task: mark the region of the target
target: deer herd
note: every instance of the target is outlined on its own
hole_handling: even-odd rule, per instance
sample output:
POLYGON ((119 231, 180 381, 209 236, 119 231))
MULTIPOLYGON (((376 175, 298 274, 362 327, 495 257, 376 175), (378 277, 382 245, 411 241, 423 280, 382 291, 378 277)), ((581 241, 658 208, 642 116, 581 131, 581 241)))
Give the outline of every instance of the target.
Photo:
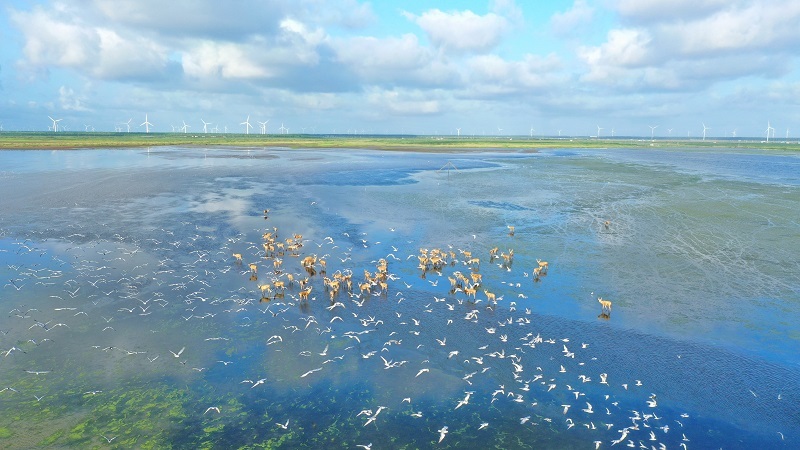
MULTIPOLYGON (((300 264, 306 273, 304 277, 284 271, 283 259, 287 256, 297 258, 301 258, 300 250, 303 246, 303 236, 296 233, 282 241, 278 237, 278 229, 274 226, 271 231, 262 234, 263 259, 271 261, 273 268, 273 277, 270 282, 257 285, 261 295, 261 302, 284 297, 287 289, 293 289, 296 283, 300 290, 296 299, 300 302, 307 302, 313 289, 310 283, 311 279, 318 274, 323 276, 323 287, 331 302, 335 302, 342 289, 353 296, 353 272, 349 269, 337 270, 328 278, 326 260, 315 255, 302 257, 300 264)), ((450 293, 455 295, 463 292, 467 301, 478 302, 477 293, 482 290, 489 307, 496 307, 498 300, 497 295, 482 286, 481 260, 470 251, 458 249, 458 254, 451 250, 420 248, 418 256, 420 275, 423 280, 431 271, 441 275, 445 267, 452 267, 459 263, 464 266, 467 275, 456 269, 447 277, 450 284, 450 293)), ((377 261, 374 271, 364 270, 363 280, 357 283, 358 295, 386 296, 389 290, 388 281, 391 277, 386 259, 382 258, 377 261)), ((514 250, 509 248, 507 252, 500 252, 497 246, 488 251, 490 265, 499 259, 497 266, 510 271, 514 258, 514 250)), ((546 275, 549 268, 549 262, 536 259, 537 266, 532 269, 532 278, 534 282, 540 282, 542 277, 546 275)), ((598 297, 601 308, 601 317, 608 319, 610 315, 612 302, 598 297)), ((258 263, 248 263, 251 282, 258 280, 258 263)), ((233 253, 234 262, 239 265, 243 264, 242 253, 233 253)), ((515 236, 515 227, 508 225, 509 236, 515 236)), ((264 218, 268 218, 269 210, 264 210, 264 218)), ((436 285, 438 281, 430 283, 436 285)))

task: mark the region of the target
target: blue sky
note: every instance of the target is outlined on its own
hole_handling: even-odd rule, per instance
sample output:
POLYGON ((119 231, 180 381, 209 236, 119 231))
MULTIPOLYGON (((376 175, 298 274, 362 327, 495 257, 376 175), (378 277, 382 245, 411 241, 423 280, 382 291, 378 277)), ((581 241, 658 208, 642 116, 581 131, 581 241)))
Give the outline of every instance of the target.
POLYGON ((587 135, 632 135, 648 136, 653 125, 657 136, 700 137, 706 124, 708 137, 763 136, 769 121, 777 137, 800 136, 800 2, 793 0, 632 0, 401 2, 392 1, 240 0, 225 3, 203 0, 113 0, 9 1, 0 12, 0 122, 5 130, 47 130, 51 115, 70 130, 112 131, 130 120, 134 132, 147 114, 156 131, 169 131, 188 123, 190 132, 203 132, 203 119, 219 131, 241 132, 247 115, 258 133, 258 122, 268 121, 267 131, 274 134, 283 123, 292 132, 455 134, 458 127, 462 134, 545 135, 587 135))

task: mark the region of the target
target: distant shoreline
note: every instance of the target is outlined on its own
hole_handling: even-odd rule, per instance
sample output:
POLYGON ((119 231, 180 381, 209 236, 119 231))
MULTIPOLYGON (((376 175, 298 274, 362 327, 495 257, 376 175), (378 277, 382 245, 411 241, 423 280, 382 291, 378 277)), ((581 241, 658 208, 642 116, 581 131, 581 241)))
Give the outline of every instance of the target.
POLYGON ((405 136, 298 135, 220 134, 143 133, 17 132, 1 132, 0 137, 0 150, 65 150, 184 146, 193 147, 237 147, 248 148, 283 147, 287 148, 368 149, 391 151, 443 152, 464 151, 535 151, 548 148, 668 148, 672 147, 691 148, 732 148, 800 151, 800 142, 778 140, 767 143, 762 141, 741 139, 703 140, 624 138, 626 139, 573 137, 527 137, 523 136, 501 137, 405 136))

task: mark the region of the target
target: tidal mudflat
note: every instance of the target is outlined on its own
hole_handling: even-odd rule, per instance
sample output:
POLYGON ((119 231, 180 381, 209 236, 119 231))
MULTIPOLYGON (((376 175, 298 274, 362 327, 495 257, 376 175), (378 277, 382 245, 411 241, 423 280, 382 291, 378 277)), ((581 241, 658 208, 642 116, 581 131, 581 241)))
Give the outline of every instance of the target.
POLYGON ((0 151, 0 280, 0 444, 5 448, 53 447, 144 448, 363 448, 587 448, 617 446, 684 448, 794 448, 800 445, 800 332, 800 159, 793 153, 710 149, 609 149, 429 154, 362 150, 311 150, 166 147, 142 150, 0 151), (613 302, 611 315, 602 318, 598 296, 613 302), (435 254, 444 256, 436 267, 420 259, 435 254), (548 269, 535 278, 537 259, 548 262, 548 269))

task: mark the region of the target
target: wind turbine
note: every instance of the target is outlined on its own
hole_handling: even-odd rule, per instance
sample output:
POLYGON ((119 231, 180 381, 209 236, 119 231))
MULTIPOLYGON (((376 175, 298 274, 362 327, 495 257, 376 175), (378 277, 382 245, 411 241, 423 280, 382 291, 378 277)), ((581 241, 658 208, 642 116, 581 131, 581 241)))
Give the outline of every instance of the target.
POLYGON ((671 136, 671 133, 673 129, 671 128, 669 129, 668 130, 668 135, 671 136))
POLYGON ((774 132, 774 128, 770 126, 772 125, 770 123, 768 120, 768 126, 766 131, 767 135, 766 143, 767 142, 769 142, 770 135, 770 131, 774 132))
POLYGON ((284 124, 282 123, 280 128, 279 129, 282 135, 283 134, 287 134, 288 132, 288 128, 284 127, 284 124))
POLYGON ((615 130, 613 127, 611 130, 611 137, 613 138, 615 135, 615 130))
POLYGON ((53 123, 52 128, 54 132, 57 132, 58 130, 58 122, 59 122, 63 119, 53 119, 52 117, 48 116, 48 117, 53 123))
POLYGON ((460 137, 461 128, 456 128, 457 132, 457 136, 460 137))
POLYGON ((535 130, 532 126, 530 129, 530 135, 531 139, 533 136, 533 132, 534 134, 535 130))
POLYGON ((201 122, 203 122, 203 132, 206 133, 207 133, 207 125, 212 124, 210 123, 211 122, 207 123, 202 119, 201 118, 201 122))
POLYGON ((268 119, 267 121, 263 122, 258 122, 260 125, 261 130, 261 134, 268 134, 266 133, 267 129, 267 125, 269 121, 268 119))
POLYGON ((130 124, 132 120, 132 118, 129 118, 129 121, 126 123, 127 127, 127 131, 129 134, 130 130, 130 124))
POLYGON ((245 125, 246 133, 247 134, 249 134, 249 129, 253 127, 252 126, 249 122, 249 116, 248 114, 246 121, 239 124, 241 125, 245 125))
POLYGON ((735 138, 736 137, 737 129, 734 129, 731 134, 733 135, 731 136, 735 138))
POLYGON ((604 128, 599 127, 599 125, 597 125, 597 137, 599 140, 600 136, 600 131, 604 129, 604 128))
POLYGON ((655 125, 657 126, 649 126, 651 129, 651 141, 655 140, 654 139, 654 130, 660 125, 655 125))
POLYGON ((179 128, 184 132, 185 135, 188 131, 189 126, 185 121, 181 121, 183 122, 183 127, 179 128))
POLYGON ((146 130, 146 133, 149 133, 149 127, 154 125, 148 121, 148 116, 146 113, 146 116, 145 121, 139 126, 145 126, 146 130))
POLYGON ((711 128, 705 126, 703 122, 703 141, 705 141, 706 137, 706 131, 711 128))

